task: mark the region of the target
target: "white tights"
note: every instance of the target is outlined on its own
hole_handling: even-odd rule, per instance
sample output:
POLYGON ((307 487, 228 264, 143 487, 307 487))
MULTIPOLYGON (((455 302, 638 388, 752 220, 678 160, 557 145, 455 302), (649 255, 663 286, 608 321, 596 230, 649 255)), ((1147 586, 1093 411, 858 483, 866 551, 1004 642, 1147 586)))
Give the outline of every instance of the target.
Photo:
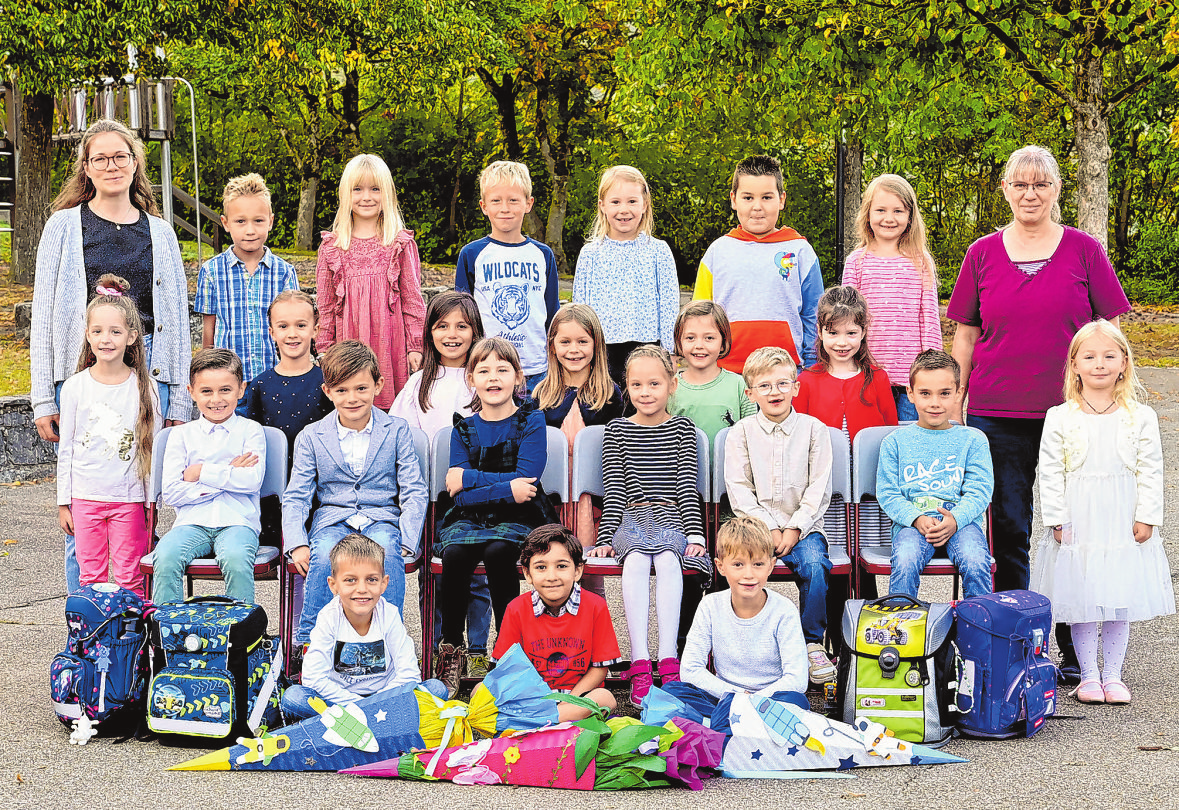
POLYGON ((648 640, 648 617, 650 605, 649 588, 649 577, 653 563, 656 577, 655 595, 658 630, 658 656, 660 660, 677 656, 676 645, 683 588, 682 568, 678 557, 672 551, 664 551, 654 555, 632 551, 626 557, 623 563, 622 582, 622 596, 630 640, 632 661, 650 660, 648 640))
MULTIPOLYGON (((1103 656, 1102 683, 1109 683, 1122 680, 1122 669, 1128 644, 1129 628, 1129 621, 1108 621, 1101 623, 1100 630, 1103 656)), ((1082 680, 1097 680, 1098 670, 1097 666, 1099 630, 1097 622, 1071 624, 1072 637, 1081 669, 1082 680)))

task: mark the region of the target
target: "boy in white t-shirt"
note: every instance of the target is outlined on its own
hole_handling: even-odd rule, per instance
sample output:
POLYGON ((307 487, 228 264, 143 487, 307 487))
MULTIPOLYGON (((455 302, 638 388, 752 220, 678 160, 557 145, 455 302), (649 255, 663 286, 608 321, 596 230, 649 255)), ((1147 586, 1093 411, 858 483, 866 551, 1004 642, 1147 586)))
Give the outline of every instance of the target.
MULTIPOLYGON (((319 698, 330 705, 351 703, 373 694, 408 684, 418 685, 420 679, 415 648, 404 627, 398 609, 381 597, 390 580, 384 569, 385 551, 378 543, 358 532, 344 537, 330 552, 331 574, 327 581, 334 596, 318 614, 304 659, 301 685, 290 686, 283 695, 281 707, 287 724, 313 716, 317 712, 310 704, 310 698, 319 698)), ((420 685, 446 700, 447 688, 439 681, 431 679, 420 685)))

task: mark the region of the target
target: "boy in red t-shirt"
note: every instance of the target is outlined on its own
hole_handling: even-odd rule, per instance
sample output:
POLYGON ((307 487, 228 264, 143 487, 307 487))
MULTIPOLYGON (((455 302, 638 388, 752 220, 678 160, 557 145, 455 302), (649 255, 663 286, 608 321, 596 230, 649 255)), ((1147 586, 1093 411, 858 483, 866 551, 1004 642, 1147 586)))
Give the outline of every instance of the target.
MULTIPOLYGON (((523 543, 520 560, 527 580, 534 590, 518 597, 509 604, 497 636, 492 658, 497 660, 518 642, 546 683, 556 691, 585 697, 612 712, 617 707, 613 694, 603 687, 608 666, 622 660, 608 608, 604 599, 578 585, 584 569, 582 545, 570 530, 557 524, 549 524, 534 530, 523 543)), ((579 720, 589 716, 589 711, 562 701, 559 705, 559 722, 579 720)))

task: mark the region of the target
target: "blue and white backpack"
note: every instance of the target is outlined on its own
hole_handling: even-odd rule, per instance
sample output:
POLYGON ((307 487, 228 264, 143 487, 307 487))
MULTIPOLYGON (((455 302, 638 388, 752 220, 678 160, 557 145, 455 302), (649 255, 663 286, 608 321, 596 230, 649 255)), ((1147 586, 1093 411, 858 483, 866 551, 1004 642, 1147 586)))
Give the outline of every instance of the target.
POLYGON ((146 618, 152 610, 137 594, 112 584, 96 583, 82 588, 66 599, 66 616, 69 632, 66 648, 53 659, 50 669, 50 692, 56 715, 67 725, 85 716, 95 723, 120 718, 137 721, 140 716, 148 671, 148 639, 146 618))
POLYGON ((1054 714, 1056 705, 1057 671, 1049 656, 1049 638, 1053 627, 1050 601, 1043 595, 1025 590, 1013 590, 969 598, 955 604, 957 643, 962 661, 958 679, 955 709, 960 713, 957 725, 962 734, 983 738, 1031 737, 1042 727, 1044 720, 1054 714))

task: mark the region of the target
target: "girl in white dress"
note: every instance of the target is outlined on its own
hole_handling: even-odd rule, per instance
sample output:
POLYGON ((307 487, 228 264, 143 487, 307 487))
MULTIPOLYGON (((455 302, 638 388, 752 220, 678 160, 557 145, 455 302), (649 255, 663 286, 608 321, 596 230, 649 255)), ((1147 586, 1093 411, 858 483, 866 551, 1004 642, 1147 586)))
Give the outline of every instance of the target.
POLYGON ((1039 453, 1039 480, 1042 514, 1048 530, 1038 549, 1030 588, 1051 598, 1056 621, 1070 624, 1083 678, 1074 695, 1083 703, 1127 704, 1132 696, 1121 679, 1130 623, 1176 612, 1168 561, 1157 528, 1163 517, 1163 463, 1157 414, 1138 398, 1146 394, 1135 373, 1131 349, 1120 329, 1101 319, 1083 326, 1071 341, 1064 388, 1065 403, 1048 410, 1039 453), (1103 670, 1098 678, 1097 653, 1099 635, 1103 645, 1103 670))

